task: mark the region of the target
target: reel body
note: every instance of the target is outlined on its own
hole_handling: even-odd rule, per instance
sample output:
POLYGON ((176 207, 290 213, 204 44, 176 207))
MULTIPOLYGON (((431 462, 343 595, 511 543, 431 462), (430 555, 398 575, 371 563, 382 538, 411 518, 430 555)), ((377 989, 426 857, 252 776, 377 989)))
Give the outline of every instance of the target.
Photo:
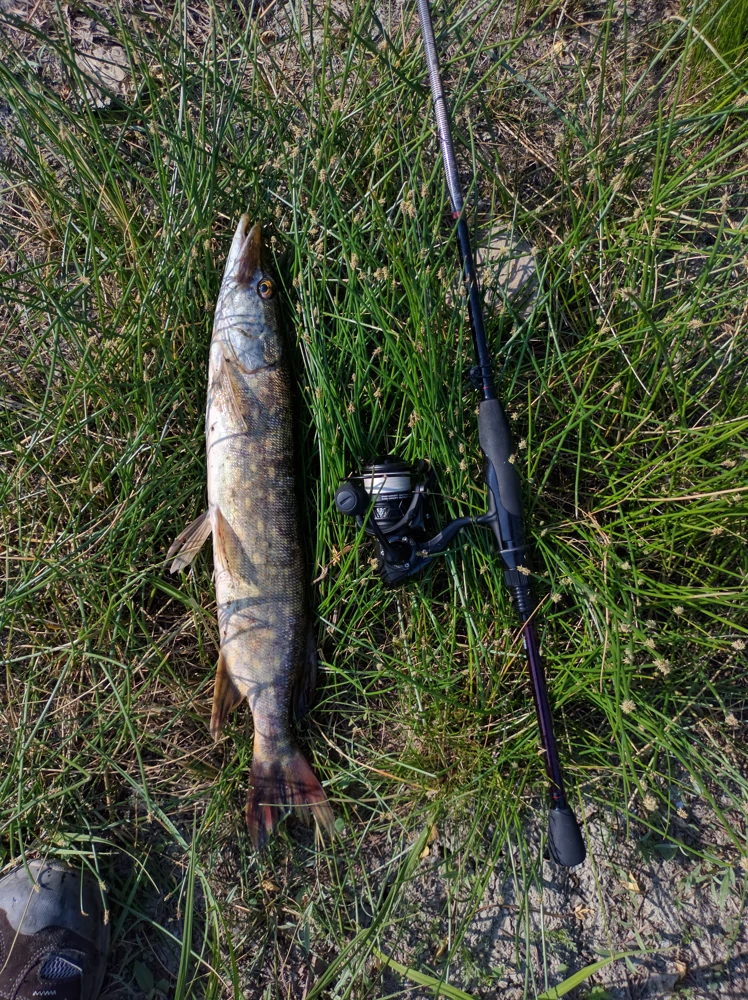
POLYGON ((482 523, 482 518, 463 517, 453 520, 441 531, 433 535, 433 517, 428 500, 435 476, 428 462, 423 459, 411 466, 394 455, 389 455, 364 466, 361 472, 350 477, 336 491, 335 500, 338 510, 345 515, 354 517, 358 526, 377 541, 378 572, 386 585, 395 586, 403 580, 416 575, 428 567, 431 555, 444 550, 462 528, 473 523, 482 523))

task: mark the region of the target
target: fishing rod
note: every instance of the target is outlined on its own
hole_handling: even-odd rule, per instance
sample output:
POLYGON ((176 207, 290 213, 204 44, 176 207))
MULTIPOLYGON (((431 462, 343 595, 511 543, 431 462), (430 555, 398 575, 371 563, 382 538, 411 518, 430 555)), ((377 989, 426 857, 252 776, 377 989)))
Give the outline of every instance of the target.
POLYGON ((484 325, 480 293, 442 83, 428 0, 417 0, 438 134, 456 231, 477 364, 471 371, 471 379, 482 395, 478 417, 479 441, 484 454, 484 478, 487 489, 487 510, 481 516, 456 518, 433 537, 428 495, 435 476, 425 460, 411 466, 394 456, 377 459, 338 487, 335 499, 339 512, 355 517, 357 525, 377 540, 379 576, 391 587, 427 568, 433 554, 443 551, 462 528, 476 524, 493 530, 504 565, 504 577, 520 622, 550 789, 548 846, 552 859, 562 866, 572 867, 584 862, 586 851, 578 823, 567 801, 559 756, 554 735, 550 704, 534 621, 536 604, 529 581, 528 555, 525 540, 520 478, 513 462, 514 448, 506 416, 496 393, 490 354, 484 325))

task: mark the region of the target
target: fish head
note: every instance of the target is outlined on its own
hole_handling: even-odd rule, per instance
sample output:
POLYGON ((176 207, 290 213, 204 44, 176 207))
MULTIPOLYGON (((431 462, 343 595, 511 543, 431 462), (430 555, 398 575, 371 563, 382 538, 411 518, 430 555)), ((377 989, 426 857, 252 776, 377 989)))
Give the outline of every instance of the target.
POLYGON ((266 261, 262 243, 262 232, 259 224, 251 225, 247 215, 242 215, 235 233, 227 261, 216 308, 214 340, 223 341, 228 356, 234 358, 246 371, 257 371, 277 363, 281 356, 282 350, 278 318, 278 284, 266 261))

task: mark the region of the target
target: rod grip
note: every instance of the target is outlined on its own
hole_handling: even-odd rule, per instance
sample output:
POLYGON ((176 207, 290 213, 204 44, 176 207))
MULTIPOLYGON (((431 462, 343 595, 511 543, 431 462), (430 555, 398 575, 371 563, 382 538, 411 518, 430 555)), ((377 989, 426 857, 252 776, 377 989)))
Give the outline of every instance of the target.
POLYGON ((527 586, 527 580, 518 568, 526 569, 527 561, 524 539, 521 480, 513 462, 513 443, 506 416, 499 400, 491 399, 480 402, 478 418, 480 444, 485 455, 484 475, 488 491, 488 513, 491 518, 490 525, 496 537, 505 567, 506 582, 511 588, 527 586))
POLYGON ((558 864, 565 867, 574 867, 582 863, 586 857, 586 849, 578 823, 574 814, 569 806, 559 808, 551 808, 549 815, 548 845, 551 857, 558 864))
POLYGON ((520 519, 522 518, 522 504, 521 481, 513 462, 513 443, 507 419, 499 399, 491 399, 481 401, 478 416, 479 438, 481 446, 488 461, 495 469, 499 493, 498 500, 508 513, 520 519))

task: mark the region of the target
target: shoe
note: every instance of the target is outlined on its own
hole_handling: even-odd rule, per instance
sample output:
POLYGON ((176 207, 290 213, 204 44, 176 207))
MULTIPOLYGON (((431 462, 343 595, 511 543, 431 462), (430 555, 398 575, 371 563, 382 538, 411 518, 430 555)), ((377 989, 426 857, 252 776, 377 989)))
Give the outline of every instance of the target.
POLYGON ((61 862, 35 860, 14 870, 0 880, 0 999, 5 1000, 95 1000, 99 993, 105 972, 110 933, 100 889, 94 880, 87 876, 81 881, 81 874, 61 862), (29 870, 35 882, 29 879, 29 870))

